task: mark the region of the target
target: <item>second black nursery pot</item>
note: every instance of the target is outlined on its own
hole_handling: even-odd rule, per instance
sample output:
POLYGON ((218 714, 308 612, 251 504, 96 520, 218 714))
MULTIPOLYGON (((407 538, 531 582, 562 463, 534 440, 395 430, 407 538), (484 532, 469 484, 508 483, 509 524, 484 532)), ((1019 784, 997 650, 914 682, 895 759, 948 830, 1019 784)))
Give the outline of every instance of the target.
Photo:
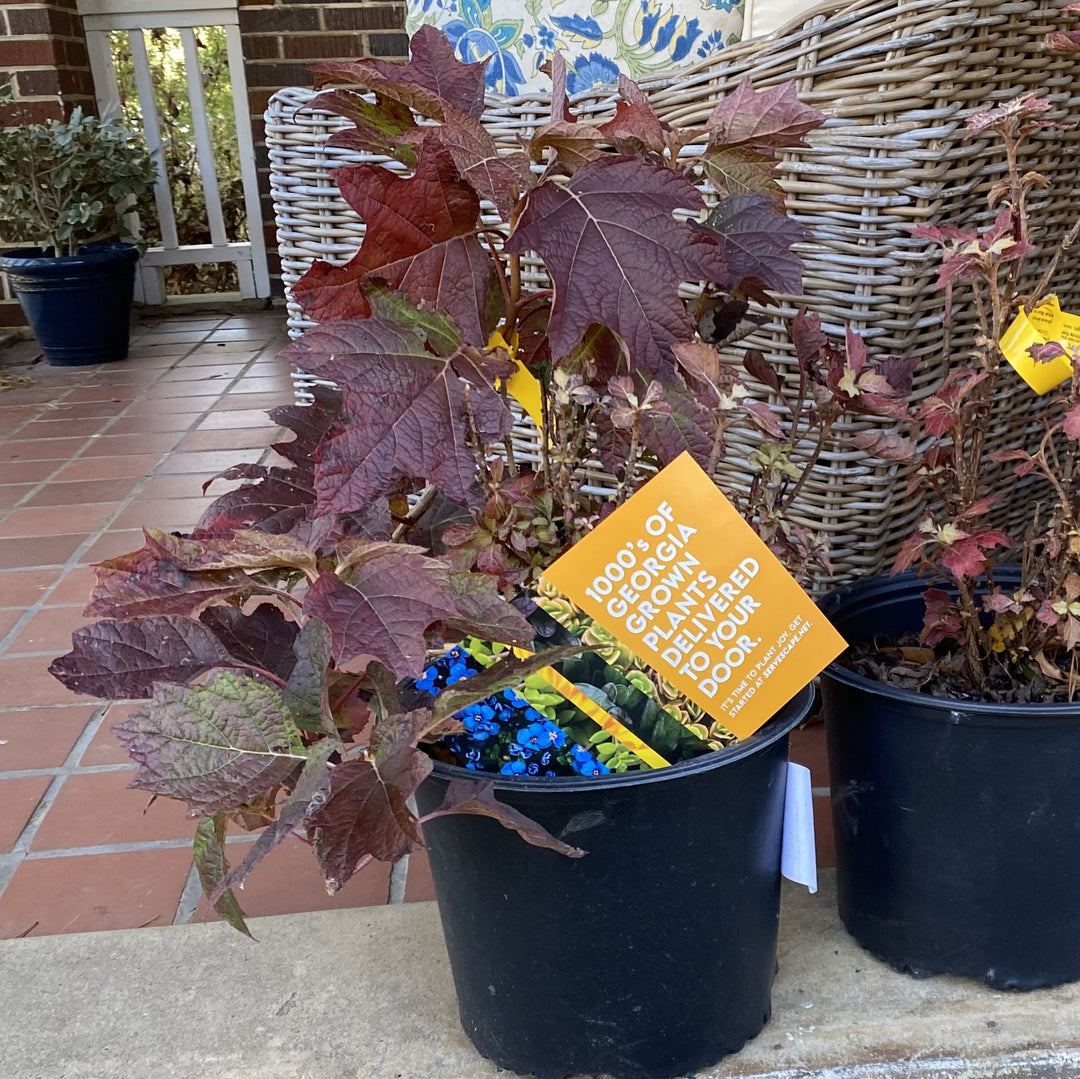
MULTIPOLYGON (((806 688, 755 735, 726 749, 664 769, 606 777, 545 780, 496 779, 496 797, 536 820, 560 839, 589 851, 577 860, 528 844, 490 818, 452 815, 427 822, 424 832, 464 1029, 480 1052, 504 1068, 549 1079, 576 1073, 606 1073, 621 1079, 656 1079, 687 1074, 739 1049, 770 1018, 770 989, 775 975, 788 732, 808 714, 814 695, 806 688)), ((438 808, 450 779, 477 775, 438 763, 417 797, 422 814, 438 808)))
MULTIPOLYGON (((860 945, 897 968, 918 975, 945 973, 973 976, 1001 989, 1031 989, 1080 979, 1080 704, 1004 705, 943 699, 875 682, 834 663, 822 677, 836 846, 839 916, 860 945)), ((895 638, 922 625, 924 580, 908 575, 855 582, 829 595, 820 606, 848 642, 895 638)))

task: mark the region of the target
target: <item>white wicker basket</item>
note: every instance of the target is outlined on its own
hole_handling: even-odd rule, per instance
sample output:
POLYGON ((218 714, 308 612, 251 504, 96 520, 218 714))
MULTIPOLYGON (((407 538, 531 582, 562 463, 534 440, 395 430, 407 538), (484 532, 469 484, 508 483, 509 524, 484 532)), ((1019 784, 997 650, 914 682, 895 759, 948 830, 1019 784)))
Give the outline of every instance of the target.
MULTIPOLYGON (((824 111, 830 119, 809 137, 810 148, 786 154, 780 168, 790 213, 809 227, 812 239, 798 248, 806 266, 803 295, 778 298, 782 315, 803 307, 818 312, 832 335, 849 325, 864 336, 872 355, 918 357, 915 395, 931 393, 947 364, 942 326, 943 295, 933 289, 938 257, 935 248, 910 236, 913 225, 952 222, 969 225, 986 221, 985 191, 996 175, 990 139, 969 140, 964 133, 965 117, 1027 89, 1053 92, 1062 118, 1077 114, 1080 95, 1072 60, 1046 52, 1042 37, 1065 23, 1055 0, 861 0, 847 5, 825 4, 766 38, 743 42, 702 66, 644 86, 662 119, 682 125, 702 124, 718 99, 747 77, 760 87, 795 79, 801 100, 824 111)), ((345 121, 307 108, 313 92, 294 88, 277 92, 265 116, 283 279, 288 290, 316 258, 342 264, 356 253, 364 225, 339 196, 331 171, 338 165, 383 159, 325 147, 326 139, 345 121)), ((904 495, 911 469, 870 459, 837 441, 821 460, 799 510, 805 523, 829 535, 831 555, 840 580, 882 569, 926 506, 925 494, 904 495)), ((1040 213, 1050 239, 1063 234, 1075 220, 1080 134, 1070 130, 1040 141, 1028 164, 1048 174, 1054 185, 1040 213)), ((550 115, 547 94, 489 101, 483 123, 508 150, 550 115)), ((1003 446, 1030 445, 1041 427, 1038 399, 1018 380, 998 406, 990 442, 1003 446)), ((763 349, 783 371, 794 371, 792 348, 781 323, 772 319, 744 343, 763 349)), ((745 489, 750 473, 743 460, 750 443, 735 441, 717 476, 728 491, 745 489)), ((1054 282, 1064 308, 1080 307, 1080 264, 1064 264, 1054 282)), ((1030 514, 1031 491, 1020 484, 1001 518, 1007 528, 1021 527, 1030 514)), ((573 100, 578 112, 599 118, 612 114, 613 98, 595 91, 573 100)), ((973 332, 973 320, 961 309, 954 320, 952 355, 962 355, 973 332)), ((295 336, 309 324, 289 295, 289 330, 295 336)), ((527 424, 518 430, 523 454, 536 444, 527 424)), ((297 374, 297 395, 303 400, 315 379, 297 374)))

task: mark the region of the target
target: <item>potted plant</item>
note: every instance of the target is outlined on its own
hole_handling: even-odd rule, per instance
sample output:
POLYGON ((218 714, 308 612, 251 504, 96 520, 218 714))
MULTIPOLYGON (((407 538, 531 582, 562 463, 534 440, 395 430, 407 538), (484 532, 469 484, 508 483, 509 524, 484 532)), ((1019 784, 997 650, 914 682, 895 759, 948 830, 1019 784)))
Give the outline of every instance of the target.
POLYGON ((318 100, 354 120, 344 139, 395 156, 406 176, 374 164, 339 169, 336 180, 368 225, 365 243, 348 266, 315 265, 295 292, 318 325, 286 350, 292 361, 339 387, 318 390, 314 406, 277 408, 271 416, 297 435, 277 448, 292 467, 238 465, 222 475, 245 483, 215 501, 189 536, 147 530, 144 548, 101 564, 87 614, 104 620, 81 629, 52 672, 76 692, 149 701, 115 730, 138 763, 137 787, 186 800, 199 823, 194 861, 220 914, 244 927, 232 890, 273 846, 294 832, 307 839, 332 890, 372 860, 395 861, 427 841, 466 1032, 500 1065, 531 1072, 604 1071, 626 1077, 682 1074, 736 1049, 766 1021, 774 972, 787 733, 809 710, 810 691, 791 684, 791 702, 754 736, 732 745, 709 716, 675 716, 670 767, 642 768, 600 737, 574 742, 529 679, 560 662, 580 693, 612 697, 628 724, 654 686, 595 626, 556 624, 542 572, 661 467, 686 452, 711 471, 735 430, 752 433, 758 481, 733 496, 762 539, 798 573, 826 557, 816 534, 797 520, 799 491, 845 411, 891 411, 902 372, 872 369, 857 336, 834 348, 812 316, 793 319, 800 374, 788 388, 760 354, 747 354, 743 370, 722 361, 713 344, 732 334, 754 296, 799 288, 798 225, 787 218, 772 173, 777 154, 821 120, 787 86, 758 93, 747 85, 720 103, 705 129, 681 132, 660 123, 639 88, 624 79, 614 119, 599 128, 578 123, 567 104, 562 60, 553 62, 553 118, 520 153, 500 158, 482 125, 484 64, 461 65, 440 33, 418 32, 407 66, 369 60, 319 69, 319 79, 373 91, 331 90, 318 100), (229 821, 266 826, 239 866, 228 867, 223 839, 229 821), (539 423, 529 430, 510 407, 515 393, 539 423), (550 275, 550 288, 524 262, 532 248, 550 275), (776 394, 776 411, 748 390, 751 380, 776 394), (595 654, 606 663, 601 686, 584 673, 595 654), (687 303, 679 285, 704 278, 705 289, 687 303), (709 213, 696 184, 709 184, 716 201, 709 213), (699 756, 681 761, 673 752, 692 741, 699 756), (476 744, 504 746, 490 763, 476 744), (601 923, 619 929, 592 944, 601 923))
POLYGON ((1080 978, 1076 868, 1080 863, 1080 802, 1074 778, 1080 759, 1080 704, 1076 699, 1080 633, 1080 499, 1076 454, 1080 431, 1080 382, 1075 344, 1047 343, 1033 326, 1053 309, 1041 306, 1063 253, 1080 235, 1077 225, 1063 239, 1039 220, 1037 194, 1045 179, 1023 166, 1025 144, 1058 126, 1047 117, 1053 100, 1028 93, 969 119, 969 131, 997 133, 1005 160, 987 194, 993 223, 977 232, 950 228, 917 230, 945 251, 938 285, 950 291, 949 308, 969 303, 978 317, 978 345, 912 413, 913 439, 864 437, 864 445, 888 457, 919 460, 913 483, 930 485, 938 502, 898 552, 894 574, 846 585, 825 599, 822 608, 855 649, 823 677, 841 918, 857 941, 898 968, 920 975, 945 972, 981 977, 994 987, 1026 989, 1080 978), (1011 363, 1042 393, 1053 385, 1042 430, 1025 430, 1026 443, 993 454, 986 449, 988 407, 998 389, 1020 376, 1011 363), (1006 487, 1035 479, 1027 528, 1009 534, 994 521, 995 506, 1006 487), (1061 242, 1031 293, 1020 294, 1021 276, 1042 243, 1061 242))
MULTIPOLYGON (((9 251, 0 262, 49 363, 60 366, 96 364, 126 357, 137 248, 129 241, 123 214, 133 209, 133 202, 151 191, 156 173, 146 149, 113 119, 87 116, 77 106, 66 120, 19 124, 0 129, 0 158, 6 163, 0 182, 0 236, 7 244, 28 243, 34 246, 9 251)), ((0 104, 11 105, 10 87, 1 89, 0 104)))

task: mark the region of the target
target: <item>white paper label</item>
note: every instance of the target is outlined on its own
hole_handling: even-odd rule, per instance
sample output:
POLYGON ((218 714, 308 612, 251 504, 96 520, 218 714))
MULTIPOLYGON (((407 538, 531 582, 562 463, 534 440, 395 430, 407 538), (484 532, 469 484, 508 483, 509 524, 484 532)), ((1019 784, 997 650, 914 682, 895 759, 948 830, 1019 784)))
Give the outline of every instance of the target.
POLYGON ((781 869, 783 876, 796 883, 805 885, 812 894, 817 892, 817 873, 811 778, 810 770, 802 765, 789 762, 786 782, 781 869))

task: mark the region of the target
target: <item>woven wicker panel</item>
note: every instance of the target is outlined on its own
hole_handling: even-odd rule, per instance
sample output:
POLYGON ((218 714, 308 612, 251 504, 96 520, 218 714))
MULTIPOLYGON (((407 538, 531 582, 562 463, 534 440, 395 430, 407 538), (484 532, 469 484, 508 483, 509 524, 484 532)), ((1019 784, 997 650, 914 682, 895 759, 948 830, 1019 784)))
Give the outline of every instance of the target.
MULTIPOLYGON (((777 298, 780 316, 804 307, 819 313, 830 333, 840 336, 846 324, 863 334, 873 355, 918 357, 915 396, 925 396, 941 379, 951 353, 956 363, 972 343, 973 314, 959 306, 948 343, 942 326, 943 296, 933 288, 939 260, 935 248, 909 234, 914 224, 985 223, 985 192, 1001 170, 989 139, 968 140, 963 130, 966 117, 1027 89, 1053 92, 1062 118, 1076 114, 1080 93, 1069 58, 1046 52, 1042 37, 1065 22, 1054 0, 866 0, 844 6, 825 4, 769 37, 742 43, 674 79, 643 84, 661 118, 682 125, 702 124, 718 99, 747 77, 759 87, 795 79, 801 99, 830 116, 825 125, 809 136, 810 147, 786 155, 780 169, 790 212, 810 228, 812 239, 798 248, 805 262, 804 295, 777 298)), ((310 91, 290 88, 275 95, 266 115, 272 189, 285 285, 291 286, 315 258, 344 263, 354 254, 364 226, 341 199, 330 175, 335 165, 380 159, 325 148, 325 141, 344 121, 309 109, 310 91)), ((853 420, 822 457, 798 508, 803 522, 828 534, 839 580, 883 569, 927 505, 925 491, 905 494, 912 467, 887 465, 844 447, 853 420)), ((1024 165, 1044 171, 1054 183, 1039 212, 1048 251, 1074 222, 1080 133, 1070 130, 1042 138, 1024 165)), ((990 447, 1031 445, 1041 430, 1040 400, 1018 379, 1009 382, 991 421, 990 447)), ((490 101, 483 122, 508 150, 550 115, 546 94, 490 101)), ((789 378, 796 365, 782 323, 772 319, 744 343, 762 348, 789 378)), ((725 489, 736 493, 748 484, 747 443, 736 438, 717 475, 725 489)), ((1005 482, 1012 495, 999 514, 1002 525, 1019 532, 1030 517, 1033 487, 1005 482)), ((1067 259, 1053 281, 1065 309, 1080 309, 1080 265, 1067 259)), ((611 97, 594 92, 574 100, 577 112, 600 119, 614 111, 611 97)), ((518 439, 522 455, 536 454, 535 434, 522 425, 518 439)), ((290 297, 289 332, 299 334, 308 324, 290 297)), ((302 399, 313 379, 298 374, 297 391, 302 399)), ((1042 270, 1038 259, 1032 261, 1032 281, 1042 270)), ((543 279, 535 263, 526 275, 543 279)))

